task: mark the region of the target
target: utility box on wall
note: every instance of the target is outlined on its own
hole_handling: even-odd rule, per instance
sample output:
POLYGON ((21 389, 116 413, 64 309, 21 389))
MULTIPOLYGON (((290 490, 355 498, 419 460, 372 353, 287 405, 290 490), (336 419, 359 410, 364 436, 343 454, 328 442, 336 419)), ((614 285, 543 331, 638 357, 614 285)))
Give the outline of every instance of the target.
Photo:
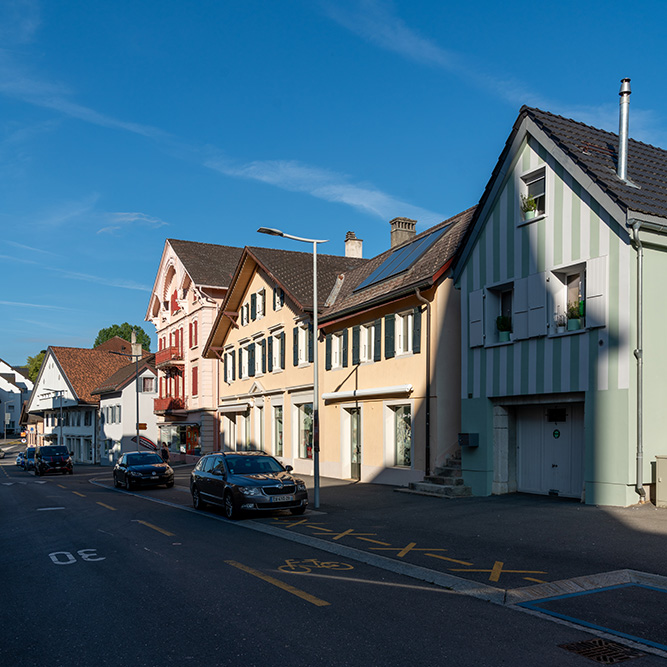
POLYGON ((458 442, 460 447, 479 447, 479 433, 458 433, 458 442))
POLYGON ((667 508, 667 456, 656 456, 656 506, 658 507, 667 508))

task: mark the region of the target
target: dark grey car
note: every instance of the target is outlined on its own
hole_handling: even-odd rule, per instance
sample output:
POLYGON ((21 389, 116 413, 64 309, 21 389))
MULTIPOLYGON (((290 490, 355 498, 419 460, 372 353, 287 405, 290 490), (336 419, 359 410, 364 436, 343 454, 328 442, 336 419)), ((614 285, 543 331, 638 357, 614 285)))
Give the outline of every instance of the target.
POLYGON ((191 473, 190 487, 195 509, 201 509, 208 503, 222 506, 228 519, 236 519, 243 511, 263 511, 288 510, 293 514, 304 514, 308 504, 308 497, 305 483, 291 474, 291 466, 284 467, 277 459, 262 452, 230 452, 209 454, 201 458, 191 473))

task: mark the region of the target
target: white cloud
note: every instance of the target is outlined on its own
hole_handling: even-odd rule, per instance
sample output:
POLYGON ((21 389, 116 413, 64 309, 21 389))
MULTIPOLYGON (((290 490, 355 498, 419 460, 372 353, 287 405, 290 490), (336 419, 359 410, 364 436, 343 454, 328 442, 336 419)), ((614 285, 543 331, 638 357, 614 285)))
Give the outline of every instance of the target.
POLYGON ((426 224, 435 224, 443 219, 442 215, 404 202, 375 188, 371 185, 350 183, 348 176, 295 161, 255 161, 243 164, 235 164, 224 157, 207 159, 206 166, 226 175, 254 180, 295 192, 303 192, 327 201, 343 203, 386 220, 401 215, 415 218, 426 224))
POLYGON ((98 193, 93 193, 84 197, 79 200, 67 201, 57 205, 52 210, 36 220, 36 224, 48 227, 59 227, 71 222, 77 222, 85 215, 89 215, 94 209, 99 197, 98 193))
POLYGON ((46 269, 58 273, 64 278, 103 285, 111 287, 140 291, 151 292, 151 287, 131 281, 113 278, 109 278, 71 271, 54 267, 43 267, 46 269))
POLYGON ((40 25, 40 17, 37 3, 33 0, 4 0, 0 5, 0 41, 5 45, 30 43, 40 25))
POLYGON ((57 257, 62 256, 57 254, 50 251, 22 244, 12 241, 7 240, 6 243, 21 250, 25 250, 31 253, 35 253, 44 254, 57 257))
POLYGON ((0 301, 0 305, 8 306, 13 307, 22 307, 43 309, 58 310, 72 310, 69 308, 44 304, 37 304, 24 302, 4 301, 0 301))

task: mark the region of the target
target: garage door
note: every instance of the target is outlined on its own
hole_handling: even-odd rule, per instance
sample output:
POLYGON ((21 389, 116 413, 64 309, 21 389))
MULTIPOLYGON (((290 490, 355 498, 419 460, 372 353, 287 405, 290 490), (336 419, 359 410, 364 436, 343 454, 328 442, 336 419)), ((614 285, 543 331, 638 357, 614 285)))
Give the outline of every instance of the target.
POLYGON ((565 406, 535 406, 520 408, 517 412, 517 487, 519 491, 538 494, 548 494, 569 497, 581 497, 583 484, 584 416, 583 404, 570 404, 565 406))

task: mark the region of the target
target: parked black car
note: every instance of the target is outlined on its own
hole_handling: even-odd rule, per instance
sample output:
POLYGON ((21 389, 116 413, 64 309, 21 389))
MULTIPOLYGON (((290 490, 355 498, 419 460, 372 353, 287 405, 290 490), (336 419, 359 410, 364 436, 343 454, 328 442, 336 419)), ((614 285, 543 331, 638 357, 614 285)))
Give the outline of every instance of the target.
POLYGON ((33 469, 35 466, 35 447, 28 447, 25 452, 24 462, 23 467, 26 471, 33 469))
POLYGON ((286 509, 296 515, 304 513, 309 502, 305 482, 291 475, 292 466, 284 466, 273 457, 262 452, 231 452, 210 454, 201 458, 191 473, 190 487, 195 509, 201 509, 208 503, 223 506, 227 519, 237 519, 242 511, 271 511, 286 509))
POLYGON ((165 484, 168 489, 174 486, 174 476, 173 469, 155 452, 130 452, 122 455, 114 467, 113 474, 114 486, 117 488, 123 486, 129 490, 135 486, 152 486, 165 484))
POLYGON ((40 476, 49 473, 73 474, 73 465, 70 453, 65 445, 45 445, 37 448, 34 455, 34 464, 35 476, 40 476))

